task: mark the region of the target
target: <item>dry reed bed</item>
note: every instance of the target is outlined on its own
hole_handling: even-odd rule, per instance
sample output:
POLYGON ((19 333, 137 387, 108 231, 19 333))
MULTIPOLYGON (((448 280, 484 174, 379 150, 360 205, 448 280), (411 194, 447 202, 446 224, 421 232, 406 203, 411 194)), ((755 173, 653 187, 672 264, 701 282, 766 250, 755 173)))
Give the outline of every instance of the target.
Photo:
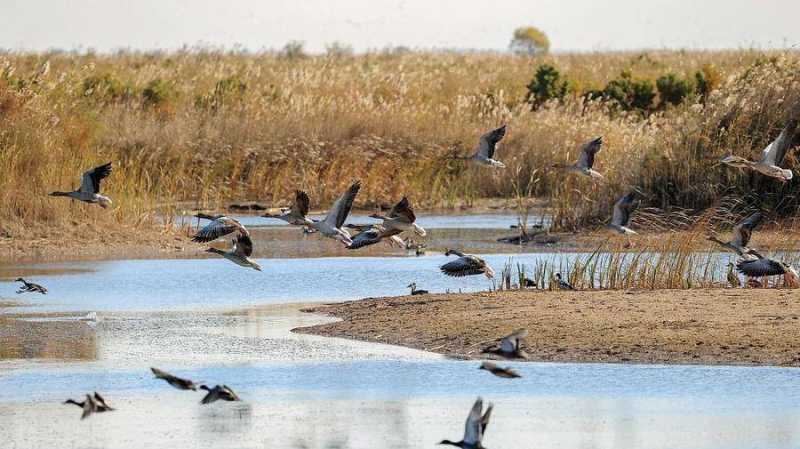
POLYGON ((317 206, 331 200, 354 177, 365 183, 356 205, 387 204, 406 193, 420 206, 452 206, 484 197, 513 197, 518 194, 546 199, 557 227, 571 230, 603 220, 616 197, 633 185, 641 189, 655 216, 677 208, 692 215, 710 206, 735 205, 722 211, 735 215, 752 206, 791 212, 796 206, 796 187, 781 188, 712 164, 728 150, 751 157, 776 135, 790 107, 800 96, 800 60, 796 52, 666 52, 557 55, 538 60, 491 54, 373 54, 350 57, 282 58, 278 55, 190 51, 152 54, 0 54, 0 232, 18 237, 87 222, 100 227, 128 227, 151 230, 159 225, 155 217, 178 201, 194 201, 197 205, 216 207, 227 201, 249 199, 283 203, 297 186, 308 190, 317 206), (538 63, 553 63, 582 89, 598 88, 627 68, 637 77, 652 77, 669 72, 687 76, 712 63, 726 80, 704 103, 692 102, 644 117, 637 113, 623 113, 598 102, 586 103, 578 96, 532 111, 524 101, 525 89, 538 63), (75 186, 82 169, 108 160, 116 161, 115 171, 105 187, 117 206, 109 213, 46 197, 47 191, 75 186), (504 173, 468 168, 448 157, 470 151, 480 132, 507 121, 510 129, 498 156, 510 166, 504 173), (595 184, 546 169, 555 161, 576 158, 575 148, 581 141, 603 134, 606 145, 596 164, 606 175, 605 183, 595 184), (764 186, 763 194, 747 196, 753 186, 764 186))

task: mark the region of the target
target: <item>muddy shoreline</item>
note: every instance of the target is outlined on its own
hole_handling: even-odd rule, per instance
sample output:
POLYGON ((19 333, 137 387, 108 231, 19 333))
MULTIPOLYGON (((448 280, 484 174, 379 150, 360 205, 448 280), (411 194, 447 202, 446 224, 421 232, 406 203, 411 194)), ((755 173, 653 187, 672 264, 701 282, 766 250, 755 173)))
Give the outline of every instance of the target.
POLYGON ((800 367, 800 294, 795 291, 778 289, 709 289, 703 290, 615 291, 589 291, 567 292, 535 291, 428 295, 367 299, 337 304, 317 305, 303 309, 307 312, 329 314, 343 321, 294 330, 298 332, 398 345, 435 352, 454 358, 465 359, 487 358, 481 351, 499 337, 519 328, 527 328, 530 333, 525 346, 530 361, 783 366, 800 367))

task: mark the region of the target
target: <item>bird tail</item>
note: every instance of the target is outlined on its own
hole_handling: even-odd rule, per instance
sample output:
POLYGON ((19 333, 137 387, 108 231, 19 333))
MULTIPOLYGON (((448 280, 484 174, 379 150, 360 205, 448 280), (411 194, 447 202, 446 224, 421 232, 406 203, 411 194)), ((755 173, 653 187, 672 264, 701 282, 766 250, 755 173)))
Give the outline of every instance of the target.
POLYGON ((63 196, 69 196, 69 192, 54 191, 56 192, 50 192, 49 196, 54 196, 58 197, 63 196))

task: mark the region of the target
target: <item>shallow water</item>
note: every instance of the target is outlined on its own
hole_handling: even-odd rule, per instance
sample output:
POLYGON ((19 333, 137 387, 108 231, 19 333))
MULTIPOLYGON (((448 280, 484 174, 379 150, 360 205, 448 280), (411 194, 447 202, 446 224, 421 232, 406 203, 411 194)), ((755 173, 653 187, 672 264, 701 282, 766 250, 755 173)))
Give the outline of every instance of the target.
POLYGON ((771 368, 530 363, 512 364, 524 377, 516 380, 499 379, 477 369, 477 362, 446 361, 432 354, 396 347, 286 333, 288 328, 326 320, 293 312, 267 310, 228 315, 210 313, 102 314, 96 329, 96 357, 90 361, 63 363, 0 362, 0 431, 6 448, 73 447, 141 448, 146 447, 283 448, 405 448, 431 447, 442 438, 460 439, 464 420, 474 398, 479 395, 496 405, 485 441, 486 447, 713 448, 782 448, 800 445, 800 370, 771 368), (244 402, 198 405, 202 393, 180 392, 151 377, 148 368, 151 364, 203 382, 229 384, 244 402), (59 404, 64 399, 98 389, 117 410, 80 421, 77 407, 59 404))
MULTIPOLYGON (((568 447, 619 448, 800 448, 800 369, 776 368, 533 363, 512 365, 525 377, 514 380, 499 379, 477 369, 477 363, 446 360, 435 354, 405 348, 290 333, 291 328, 326 322, 331 319, 297 312, 297 307, 274 304, 314 301, 333 301, 406 293, 409 282, 434 292, 486 290, 492 283, 482 276, 456 279, 443 276, 437 268, 448 259, 432 251, 421 257, 384 257, 405 255, 379 246, 352 256, 332 242, 282 226, 253 230, 264 272, 243 269, 220 258, 173 260, 132 260, 35 265, 35 281, 47 286, 49 295, 15 295, 16 284, 0 281, 0 297, 28 301, 25 307, 8 308, 8 312, 49 312, 47 317, 32 317, 0 331, 0 448, 149 448, 172 447, 247 448, 430 448, 443 438, 461 439, 464 419, 478 394, 496 405, 484 443, 488 448, 568 447), (200 406, 201 393, 180 392, 150 377, 151 365, 208 383, 225 383, 237 391, 244 401, 200 406), (98 390, 119 410, 80 421, 78 407, 62 405, 62 400, 98 390)), ((542 260, 565 264, 583 254, 509 253, 517 248, 505 245, 501 251, 492 240, 509 231, 472 229, 463 222, 461 229, 429 227, 438 247, 459 243, 471 250, 496 251, 484 256, 497 270, 510 259, 529 265, 542 260)))

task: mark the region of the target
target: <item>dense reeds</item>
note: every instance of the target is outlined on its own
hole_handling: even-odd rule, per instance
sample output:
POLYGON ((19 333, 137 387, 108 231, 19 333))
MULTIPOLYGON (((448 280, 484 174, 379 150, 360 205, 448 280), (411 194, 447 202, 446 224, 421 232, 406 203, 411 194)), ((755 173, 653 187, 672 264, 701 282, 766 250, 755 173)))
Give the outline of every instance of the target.
MULTIPOLYGON (((249 54, 201 50, 167 53, 70 54, 0 54, 0 227, 19 236, 38 226, 74 226, 76 209, 84 223, 153 228, 157 212, 170 212, 179 201, 202 207, 219 207, 229 201, 285 202, 296 187, 307 189, 316 205, 325 205, 354 177, 363 180, 357 206, 387 205, 405 193, 420 206, 452 206, 483 197, 520 198, 518 207, 527 208, 526 198, 540 198, 550 208, 556 228, 573 229, 602 222, 617 197, 634 185, 644 193, 643 201, 655 217, 674 215, 698 216, 701 211, 737 201, 740 208, 760 207, 789 215, 797 209, 799 181, 786 187, 713 164, 728 151, 753 158, 779 131, 791 105, 800 100, 800 58, 796 52, 763 53, 758 51, 573 54, 534 59, 492 54, 418 53, 388 52, 354 56, 344 55, 292 58, 275 54, 249 54), (526 86, 541 63, 551 63, 572 80, 576 92, 598 89, 625 69, 636 77, 652 79, 669 72, 685 77, 712 65, 723 81, 712 94, 647 114, 619 111, 613 105, 574 94, 532 110, 526 101, 526 86), (112 160, 116 169, 105 188, 116 204, 111 213, 45 196, 48 191, 76 186, 83 169, 112 160), (450 156, 469 153, 481 132, 505 122, 510 130, 497 154, 509 167, 503 172, 467 167, 450 156), (579 143, 602 134, 606 143, 596 162, 607 181, 594 183, 548 169, 552 163, 575 159, 579 143)), ((793 168, 796 159, 791 155, 786 165, 793 168)))
MULTIPOLYGON (((510 258, 499 271, 500 275, 493 287, 500 290, 516 289, 525 285, 525 279, 533 281, 539 289, 558 289, 555 274, 560 273, 565 280, 577 289, 603 289, 610 290, 633 289, 674 289, 731 287, 727 277, 729 270, 736 270, 728 265, 738 258, 735 254, 720 252, 719 247, 709 242, 704 234, 693 232, 686 232, 651 241, 634 248, 627 248, 619 243, 606 243, 587 254, 573 254, 558 256, 549 256, 531 265, 522 264, 510 258)), ((765 254, 781 261, 796 265, 800 257, 796 251, 774 251, 765 254)), ((783 286, 783 277, 760 278, 764 286, 783 286)), ((797 237, 785 236, 781 244, 797 248, 797 237)), ((737 275, 744 284, 744 277, 737 275)))

